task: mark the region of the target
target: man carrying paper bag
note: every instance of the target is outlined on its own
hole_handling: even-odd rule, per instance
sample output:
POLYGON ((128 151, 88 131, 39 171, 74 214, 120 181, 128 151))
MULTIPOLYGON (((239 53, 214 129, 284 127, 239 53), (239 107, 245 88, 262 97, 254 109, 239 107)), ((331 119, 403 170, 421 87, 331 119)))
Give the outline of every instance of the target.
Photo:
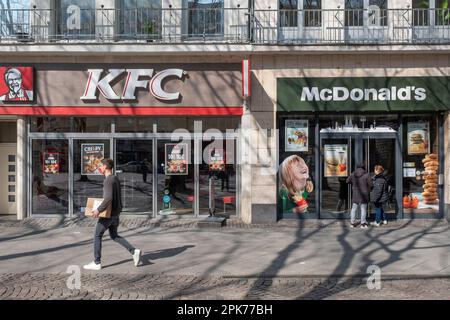
POLYGON ((92 210, 92 217, 99 218, 96 227, 94 239, 94 261, 82 267, 87 270, 101 270, 101 260, 102 238, 105 231, 108 230, 112 240, 118 243, 128 250, 133 256, 135 266, 137 266, 140 260, 141 251, 135 248, 131 245, 123 238, 118 235, 119 217, 122 209, 121 192, 120 182, 117 176, 112 173, 114 163, 112 159, 103 159, 100 170, 105 177, 103 184, 103 200, 97 208, 97 209, 92 210), (110 209, 111 213, 110 218, 99 217, 100 213, 106 212, 110 209))

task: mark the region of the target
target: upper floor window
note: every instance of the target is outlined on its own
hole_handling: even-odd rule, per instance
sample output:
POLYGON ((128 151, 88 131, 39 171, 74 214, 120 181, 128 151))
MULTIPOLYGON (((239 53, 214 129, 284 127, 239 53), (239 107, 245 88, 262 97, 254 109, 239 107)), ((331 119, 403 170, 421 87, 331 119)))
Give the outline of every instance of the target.
POLYGON ((14 36, 19 38, 24 35, 29 34, 29 11, 26 9, 30 9, 30 0, 0 0, 0 36, 5 37, 14 36))
POLYGON ((56 30, 58 34, 65 38, 75 37, 78 39, 91 39, 95 34, 95 19, 96 15, 95 4, 95 0, 56 0, 56 7, 58 10, 56 30))
POLYGON ((370 26, 374 27, 379 26, 387 26, 387 9, 388 5, 387 0, 346 0, 345 5, 345 24, 347 27, 370 26), (368 14, 365 18, 365 11, 368 14))
POLYGON ((161 0, 121 0, 119 4, 119 9, 121 13, 121 21, 119 31, 122 37, 129 38, 129 37, 136 38, 144 38, 149 39, 160 38, 162 29, 161 23, 162 17, 161 0))
POLYGON ((279 11, 280 27, 297 27, 299 18, 302 26, 309 27, 317 27, 321 26, 322 17, 321 6, 321 0, 279 0, 279 11))
POLYGON ((450 25, 450 17, 449 0, 412 0, 413 18, 413 26, 427 26, 435 24, 436 25, 450 25))
POLYGON ((223 36, 224 30, 224 0, 184 0, 188 3, 185 7, 187 7, 188 26, 188 37, 219 36, 223 36))

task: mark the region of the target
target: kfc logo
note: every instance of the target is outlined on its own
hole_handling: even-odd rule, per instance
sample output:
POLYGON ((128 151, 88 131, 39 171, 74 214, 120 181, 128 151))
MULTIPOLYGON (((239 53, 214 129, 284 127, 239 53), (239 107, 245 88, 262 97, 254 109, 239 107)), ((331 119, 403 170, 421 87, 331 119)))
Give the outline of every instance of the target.
POLYGON ((182 79, 186 72, 181 69, 167 69, 154 74, 154 69, 110 69, 106 72, 102 69, 88 69, 89 76, 84 94, 80 99, 84 101, 98 101, 99 93, 105 98, 112 101, 133 101, 137 99, 137 89, 149 90, 152 95, 156 98, 163 101, 171 101, 179 99, 181 93, 177 92, 168 92, 164 90, 163 83, 167 80, 173 78, 178 79, 182 79), (124 87, 122 93, 117 93, 114 89, 114 84, 123 79, 126 74, 124 87))
POLYGON ((0 67, 0 101, 7 102, 20 102, 33 101, 33 67, 18 67, 14 68, 8 67, 0 67))

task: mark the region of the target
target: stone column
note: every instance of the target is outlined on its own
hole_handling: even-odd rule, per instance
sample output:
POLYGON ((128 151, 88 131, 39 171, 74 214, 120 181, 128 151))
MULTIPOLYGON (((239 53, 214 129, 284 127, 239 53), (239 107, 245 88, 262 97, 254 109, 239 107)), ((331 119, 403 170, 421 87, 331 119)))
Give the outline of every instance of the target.
POLYGON ((17 215, 17 219, 21 220, 27 217, 27 167, 28 163, 27 158, 27 117, 18 117, 17 124, 17 145, 16 168, 16 195, 17 215))

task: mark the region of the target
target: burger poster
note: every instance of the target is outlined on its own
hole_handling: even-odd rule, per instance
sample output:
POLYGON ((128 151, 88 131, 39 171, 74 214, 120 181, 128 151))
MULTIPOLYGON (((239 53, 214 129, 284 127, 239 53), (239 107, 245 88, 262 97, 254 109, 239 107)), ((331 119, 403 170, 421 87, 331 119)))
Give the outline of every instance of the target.
POLYGON ((285 145, 285 151, 297 151, 301 152, 308 151, 308 120, 286 120, 285 123, 286 132, 285 134, 286 138, 285 145))
POLYGON ((212 171, 225 171, 225 165, 224 150, 222 149, 215 149, 210 153, 209 166, 209 170, 212 171))
POLYGON ((44 152, 43 157, 43 170, 45 174, 59 174, 59 170, 60 166, 59 161, 59 153, 52 153, 44 152))
POLYGON ((82 165, 81 172, 82 175, 101 175, 100 169, 102 165, 102 161, 104 158, 104 144, 82 144, 81 147, 81 167, 82 165))
POLYGON ((331 145, 324 145, 324 177, 344 177, 348 176, 348 165, 347 167, 348 161, 348 146, 345 144, 335 144, 331 145))
POLYGON ((422 155, 430 153, 430 145, 429 122, 408 122, 407 137, 408 155, 422 155))
POLYGON ((189 154, 188 149, 188 144, 184 143, 166 143, 165 146, 165 175, 188 175, 188 158, 189 154))

